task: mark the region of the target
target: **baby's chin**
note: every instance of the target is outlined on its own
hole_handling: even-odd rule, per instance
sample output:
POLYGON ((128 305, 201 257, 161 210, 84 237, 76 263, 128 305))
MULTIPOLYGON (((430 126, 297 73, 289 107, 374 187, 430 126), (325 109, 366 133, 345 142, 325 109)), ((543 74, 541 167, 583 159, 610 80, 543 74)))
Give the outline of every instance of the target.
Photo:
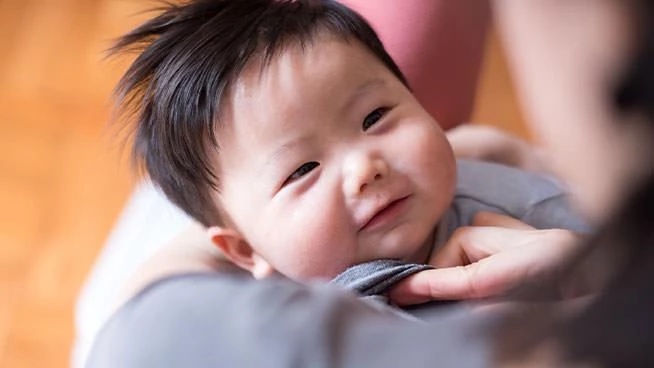
POLYGON ((330 264, 326 264, 322 261, 320 265, 309 266, 305 265, 301 267, 294 268, 292 267, 282 271, 277 270, 271 275, 274 276, 287 278, 301 283, 320 282, 327 282, 338 276, 348 268, 360 263, 364 263, 364 261, 354 261, 350 262, 334 262, 330 264))
POLYGON ((434 242, 433 235, 433 229, 426 231, 422 231, 415 227, 408 227, 404 231, 398 232, 384 239, 383 243, 380 247, 380 252, 370 258, 379 259, 396 259, 408 263, 426 263, 434 242))
POLYGON ((325 259, 315 260, 311 262, 303 261, 296 264, 285 264, 275 268, 274 275, 285 277, 300 282, 328 281, 336 277, 350 267, 364 263, 382 259, 400 260, 401 262, 422 264, 426 263, 433 245, 433 230, 420 232, 415 228, 408 227, 402 231, 398 231, 381 239, 376 239, 367 245, 361 244, 362 253, 350 260, 335 260, 329 261, 325 259))

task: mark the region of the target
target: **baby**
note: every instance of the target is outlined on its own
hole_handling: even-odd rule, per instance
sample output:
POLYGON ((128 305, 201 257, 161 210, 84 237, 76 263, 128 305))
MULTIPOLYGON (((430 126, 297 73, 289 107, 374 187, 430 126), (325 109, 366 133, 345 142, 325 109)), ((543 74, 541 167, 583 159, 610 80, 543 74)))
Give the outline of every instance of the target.
POLYGON ((356 13, 334 0, 196 0, 169 8, 119 40, 113 52, 138 49, 140 53, 118 85, 118 97, 124 111, 132 112, 135 122, 134 156, 169 199, 206 227, 214 244, 235 264, 261 279, 277 272, 295 280, 331 279, 351 266, 380 259, 396 260, 405 263, 427 263, 434 249, 458 227, 468 225, 476 211, 489 210, 507 214, 538 227, 582 228, 566 205, 561 190, 549 180, 498 165, 455 161, 451 148, 440 127, 413 96, 407 82, 369 25, 356 13))

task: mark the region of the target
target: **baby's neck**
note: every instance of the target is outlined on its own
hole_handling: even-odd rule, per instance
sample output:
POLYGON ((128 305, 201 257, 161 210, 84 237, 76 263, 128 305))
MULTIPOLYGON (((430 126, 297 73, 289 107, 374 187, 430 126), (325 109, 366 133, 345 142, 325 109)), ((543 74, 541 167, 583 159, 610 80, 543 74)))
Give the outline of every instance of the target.
POLYGON ((407 263, 428 264, 429 259, 433 250, 437 235, 439 227, 438 223, 429 234, 422 246, 418 250, 418 251, 411 256, 406 260, 407 263))

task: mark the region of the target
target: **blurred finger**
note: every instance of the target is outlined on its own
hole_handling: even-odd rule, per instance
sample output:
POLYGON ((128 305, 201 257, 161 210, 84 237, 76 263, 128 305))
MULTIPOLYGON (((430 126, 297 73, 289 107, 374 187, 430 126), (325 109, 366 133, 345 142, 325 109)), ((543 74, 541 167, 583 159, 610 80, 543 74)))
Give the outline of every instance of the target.
POLYGON ((463 266, 477 261, 496 253, 522 245, 530 239, 531 230, 521 230, 499 227, 470 226, 457 229, 446 243, 431 256, 429 260, 429 264, 438 267, 448 267, 463 266))
POLYGON ((499 227, 522 230, 532 230, 536 228, 527 224, 517 219, 504 215, 486 211, 481 211, 476 214, 473 219, 472 226, 486 226, 499 227))
MULTIPOLYGON (((475 299, 499 295, 510 286, 508 280, 520 279, 515 276, 513 270, 507 270, 497 269, 497 264, 481 261, 468 265, 422 271, 402 281, 389 294, 390 298, 399 305, 412 305, 434 300, 456 300, 475 299)), ((500 268, 504 268, 503 260, 498 260, 500 268)))
POLYGON ((517 283, 542 273, 542 266, 529 249, 524 247, 514 249, 508 252, 502 252, 467 265, 422 271, 405 279, 394 288, 389 295, 393 301, 401 305, 417 304, 432 300, 450 300, 473 299, 499 295, 512 287, 517 283))
POLYGON ((420 272, 407 278, 394 287, 389 294, 390 299, 395 303, 399 305, 411 305, 418 304, 434 300, 448 300, 467 299, 472 298, 475 294, 474 287, 470 284, 469 273, 464 266, 455 267, 429 270, 420 272))

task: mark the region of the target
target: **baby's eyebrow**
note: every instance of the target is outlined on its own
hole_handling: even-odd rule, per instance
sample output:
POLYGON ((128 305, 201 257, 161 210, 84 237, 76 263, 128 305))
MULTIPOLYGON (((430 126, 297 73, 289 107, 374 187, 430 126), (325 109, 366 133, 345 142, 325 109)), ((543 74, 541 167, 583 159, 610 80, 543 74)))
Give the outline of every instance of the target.
POLYGON ((353 92, 348 96, 344 105, 343 106, 342 111, 349 111, 354 103, 363 95, 367 93, 371 90, 385 85, 386 81, 380 77, 376 77, 367 80, 355 88, 353 92))
POLYGON ((280 156, 282 156, 288 152, 303 144, 310 141, 310 137, 306 136, 301 136, 287 141, 283 144, 277 148, 269 155, 267 157, 261 166, 262 170, 261 171, 269 166, 279 159, 280 156))

